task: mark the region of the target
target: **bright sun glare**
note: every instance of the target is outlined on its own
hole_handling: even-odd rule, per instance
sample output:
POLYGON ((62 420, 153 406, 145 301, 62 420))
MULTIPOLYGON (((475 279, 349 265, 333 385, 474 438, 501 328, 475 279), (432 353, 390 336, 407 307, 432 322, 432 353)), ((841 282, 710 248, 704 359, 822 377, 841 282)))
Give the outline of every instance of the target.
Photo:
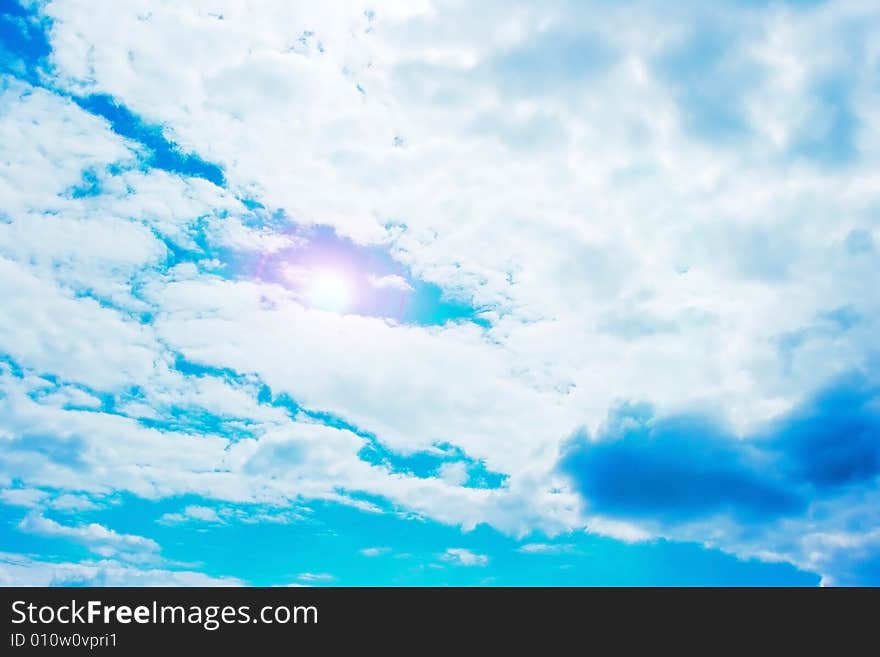
POLYGON ((334 312, 342 312, 347 309, 351 301, 351 289, 347 280, 336 272, 326 271, 320 271, 314 273, 308 284, 307 296, 309 304, 313 307, 334 312))

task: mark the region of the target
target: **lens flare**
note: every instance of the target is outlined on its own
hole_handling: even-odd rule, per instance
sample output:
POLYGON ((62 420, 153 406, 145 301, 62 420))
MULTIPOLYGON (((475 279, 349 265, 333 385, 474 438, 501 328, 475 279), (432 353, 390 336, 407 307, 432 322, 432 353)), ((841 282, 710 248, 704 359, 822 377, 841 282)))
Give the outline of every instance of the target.
POLYGON ((311 307, 333 312, 343 312, 349 308, 352 300, 352 292, 350 283, 346 278, 338 273, 330 271, 319 271, 313 273, 308 282, 306 298, 311 307))

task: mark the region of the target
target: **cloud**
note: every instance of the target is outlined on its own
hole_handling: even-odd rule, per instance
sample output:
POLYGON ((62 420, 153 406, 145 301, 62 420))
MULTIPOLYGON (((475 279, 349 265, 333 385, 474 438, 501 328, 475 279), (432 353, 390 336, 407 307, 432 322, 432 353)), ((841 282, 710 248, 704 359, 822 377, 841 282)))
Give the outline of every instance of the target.
POLYGON ((162 515, 157 522, 169 525, 185 523, 193 520, 210 523, 223 523, 224 521, 213 508, 199 505, 187 505, 181 513, 167 513, 162 515))
POLYGON ((650 407, 643 405, 623 405, 610 416, 602 435, 594 442, 584 435, 571 440, 562 467, 574 477, 583 496, 594 509, 635 518, 647 516, 674 522, 717 513, 737 515, 750 522, 804 514, 810 500, 834 493, 849 486, 872 481, 880 471, 880 390, 857 376, 836 383, 774 423, 757 436, 738 438, 709 418, 694 416, 654 417, 650 407))
POLYGON ((34 559, 24 555, 0 553, 0 585, 7 586, 91 586, 114 587, 136 586, 141 587, 172 586, 242 586, 245 582, 233 577, 214 577, 195 571, 142 568, 110 559, 79 562, 56 562, 34 559))
POLYGON ((6 504, 31 508, 37 508, 47 495, 44 491, 37 489, 20 489, 6 489, 0 490, 0 499, 6 504))
POLYGON ((296 578, 302 582, 311 583, 309 584, 333 581, 336 577, 328 573, 317 573, 305 572, 298 575, 296 578))
POLYGON ((571 553, 575 550, 575 546, 571 544, 559 543, 555 544, 541 543, 528 543, 520 546, 516 551, 528 554, 535 554, 550 555, 571 553))
POLYGON ((413 291, 413 287, 402 277, 398 275, 387 275, 379 277, 370 275, 368 279, 372 286, 379 289, 391 289, 403 292, 408 292, 413 291))
POLYGON ((831 494, 843 488, 872 482, 880 470, 880 389, 856 376, 826 389, 797 408, 786 417, 776 422, 770 432, 770 448, 782 461, 784 474, 794 482, 806 483, 821 494, 831 494))
POLYGON ((97 523, 75 526, 64 525, 36 513, 30 513, 17 525, 21 531, 42 536, 65 538, 83 544, 90 550, 105 557, 117 556, 124 559, 137 560, 153 557, 159 550, 159 546, 154 540, 137 535, 120 534, 97 523))
MULTIPOLYGON (((787 560, 842 582, 871 574, 877 463, 872 394, 855 384, 827 387, 845 371, 873 371, 880 310, 876 286, 878 116, 871 46, 880 34, 877 12, 864 3, 686 3, 671 9, 651 3, 481 3, 479 12, 454 4, 376 2, 369 17, 357 2, 337 7, 269 1, 253 12, 222 0, 214 11, 116 1, 99 16, 78 0, 59 0, 23 8, 6 43, 0 93, 0 196, 0 297, 0 482, 17 482, 7 498, 40 512, 67 494, 70 514, 90 496, 126 492, 153 499, 198 494, 225 507, 321 499, 379 508, 384 504, 468 529, 484 522, 513 535, 588 530, 629 542, 671 533, 740 554, 787 560), (428 285, 437 292, 432 309, 455 301, 469 311, 422 327, 394 316, 315 313, 285 283, 260 274, 268 255, 298 267, 316 225, 365 259, 390 265, 362 284, 413 304, 428 285), (452 446, 503 479, 496 488, 471 488, 463 460, 421 477, 392 466, 394 461, 435 454, 440 444, 452 446), (652 411, 617 404, 644 399, 652 411), (386 456, 368 463, 367 445, 386 456)), ((165 514, 163 522, 214 521, 208 510, 165 514)), ((71 524, 65 537, 108 549, 113 540, 87 539, 71 524)), ((251 520, 289 519, 281 512, 250 515, 251 520)))
MULTIPOLYGON (((748 443, 744 444, 701 418, 682 417, 659 420, 626 428, 621 436, 592 444, 584 437, 577 439, 576 445, 564 460, 564 468, 575 476, 580 490, 594 510, 632 518, 643 517, 681 519, 727 512, 743 516, 773 517, 802 511, 804 501, 774 476, 774 470, 765 463, 761 453, 748 443)), ((615 420, 639 420, 629 415, 631 409, 623 408, 615 420)))
POLYGON ((55 496, 43 490, 34 488, 5 488, 0 491, 0 499, 3 503, 15 506, 37 509, 48 507, 58 511, 72 513, 99 509, 100 505, 84 496, 65 493, 55 496))
POLYGON ((388 547, 367 547, 369 548, 364 548, 358 551, 360 554, 367 557, 375 557, 383 555, 389 553, 392 549, 388 547))
POLYGON ((838 570, 847 571, 870 554, 844 556, 843 544, 874 545, 871 534, 850 533, 851 521, 867 528, 874 512, 859 511, 834 518, 855 499, 877 497, 876 480, 880 470, 880 388, 862 375, 851 375, 837 381, 751 436, 737 436, 711 417, 694 415, 656 416, 648 405, 625 404, 613 411, 597 436, 577 435, 570 440, 560 465, 572 479, 589 510, 602 516, 628 519, 661 534, 679 538, 713 534, 713 541, 745 555, 762 555, 763 546, 778 544, 785 560, 826 573, 831 581, 838 570))
POLYGON ((462 485, 468 481, 469 477, 467 470, 467 463, 460 461, 454 462, 447 462, 440 465, 438 469, 438 474, 440 478, 454 485, 462 485))
POLYGON ((51 501, 50 505, 53 509, 64 512, 74 513, 74 512, 95 510, 101 508, 99 504, 85 496, 70 494, 62 494, 51 501))
POLYGON ((455 565, 470 567, 480 567, 488 565, 490 558, 486 555, 476 553, 464 548, 449 548, 440 556, 441 560, 453 563, 455 565))

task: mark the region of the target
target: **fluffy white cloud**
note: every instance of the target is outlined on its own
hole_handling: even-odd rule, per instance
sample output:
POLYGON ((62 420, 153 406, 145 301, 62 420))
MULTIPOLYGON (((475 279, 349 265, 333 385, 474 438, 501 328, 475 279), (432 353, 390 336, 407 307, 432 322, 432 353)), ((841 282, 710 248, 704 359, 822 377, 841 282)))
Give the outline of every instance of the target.
POLYGON ((812 322, 818 313, 848 303, 873 312, 879 303, 870 289, 844 288, 837 282, 863 280, 872 263, 850 259, 842 244, 851 229, 874 230, 869 208, 874 193, 870 140, 875 104, 857 71, 853 85, 861 128, 851 139, 866 161, 858 169, 836 170, 787 156, 802 132, 822 136, 823 109, 814 87, 842 66, 862 65, 843 49, 818 52, 807 45, 822 35, 842 35, 853 20, 874 31, 877 18, 855 1, 798 13, 786 9, 748 14, 724 6, 659 13, 648 4, 615 11, 562 2, 514 11, 487 3, 477 20, 454 2, 407 8, 379 2, 370 18, 356 2, 330 11, 268 3, 262 12, 243 12, 234 5, 186 8, 119 3, 97 20, 75 2, 53 2, 53 61, 62 82, 74 90, 112 93, 148 119, 163 124, 176 141, 226 166, 233 188, 259 191, 260 198, 304 222, 324 222, 358 239, 386 243, 420 274, 504 313, 492 332, 511 354, 514 367, 539 385, 568 391, 578 403, 579 418, 594 428, 615 397, 646 397, 666 407, 710 402, 744 429, 779 412, 836 370, 856 363, 874 325, 867 321, 843 346, 831 338, 816 338, 783 369, 773 338, 812 322), (694 104, 665 72, 681 60, 685 75, 738 79, 755 72, 734 104, 745 127, 736 148, 693 127, 694 104), (702 44, 679 12, 723 32, 724 61, 694 51, 689 70, 686 54, 702 44), (146 65, 160 53, 175 66, 146 65), (631 25, 654 25, 648 35, 631 25), (290 119, 278 107, 297 107, 290 119))

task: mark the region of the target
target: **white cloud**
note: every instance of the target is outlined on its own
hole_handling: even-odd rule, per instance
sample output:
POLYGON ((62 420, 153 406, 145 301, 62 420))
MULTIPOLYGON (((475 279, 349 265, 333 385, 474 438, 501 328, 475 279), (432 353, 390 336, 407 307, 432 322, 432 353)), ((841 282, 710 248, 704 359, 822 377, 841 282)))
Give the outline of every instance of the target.
POLYGON ((328 582, 334 580, 334 576, 328 573, 315 573, 305 572, 298 575, 297 578, 302 582, 311 583, 328 582))
POLYGON ((447 462, 442 464, 438 469, 438 474, 441 479, 453 485, 464 485, 468 480, 467 464, 458 460, 457 462, 447 462))
MULTIPOLYGON (((298 498, 340 499, 339 489, 371 493, 437 520, 471 527, 483 521, 514 534, 582 529, 632 542, 663 534, 664 526, 595 516, 555 471, 561 443, 581 424, 595 430, 617 399, 646 399, 662 410, 710 408, 742 432, 782 413, 835 373, 864 366, 873 352, 880 306, 876 289, 878 106, 870 45, 880 31, 876 15, 857 2, 831 3, 807 12, 687 9, 756 39, 731 38, 723 63, 737 74, 760 73, 737 94, 748 127, 732 144, 694 133, 680 90, 661 73, 666 51, 687 43, 686 20, 642 2, 620 9, 561 2, 512 11, 507 4, 482 3, 480 16, 456 3, 376 3, 373 22, 354 1, 331 9, 316 4, 264 3, 258 13, 221 1, 211 8, 156 5, 147 17, 140 2, 115 2, 98 16, 83 1, 51 1, 54 82, 75 94, 109 93, 181 146, 223 166, 230 188, 138 165, 144 151, 61 95, 10 80, 1 91, 0 235, 0 350, 26 370, 20 378, 0 364, 0 428, 5 458, 0 480, 101 495, 118 489, 149 497, 192 494, 233 502, 283 502, 298 498), (427 328, 308 311, 280 287, 250 280, 216 252, 277 252, 293 239, 272 225, 253 227, 238 197, 254 198, 304 224, 325 223, 360 242, 386 248, 421 277, 486 309, 491 328, 463 324, 427 328), (263 383, 312 410, 334 413, 404 454, 447 441, 509 478, 503 490, 464 489, 464 464, 447 464, 425 481, 366 464, 357 456, 365 441, 351 432, 320 426, 257 400, 263 383), (830 122, 814 87, 846 69, 859 159, 842 169, 790 155, 800 136, 830 122), (863 319, 844 334, 816 331, 787 355, 780 354, 779 338, 813 324, 823 311, 849 304, 863 319), (595 43, 608 59, 585 79, 552 64, 553 43, 595 43), (174 409, 217 422, 156 430, 136 420, 167 420, 174 409), (178 354, 195 363, 243 373, 187 375, 174 368, 178 354), (196 252, 206 239, 212 257, 170 268, 172 249, 196 252), (101 193, 76 200, 68 191, 93 171, 101 193), (49 458, 26 447, 37 433, 51 437, 49 458), (117 415, 101 412, 101 393, 115 397, 117 415), (856 253, 846 245, 854 230, 865 237, 856 253), (859 47, 845 33, 850 23, 860 24, 859 47)), ((843 552, 813 534, 840 535, 846 529, 832 512, 819 521, 741 536, 735 528, 695 528, 687 537, 743 554, 776 554, 807 567, 839 570, 843 552)), ((37 493, 7 492, 9 499, 38 508, 50 502, 37 493)), ((378 287, 408 289, 405 278, 385 275, 372 281, 378 287)))
POLYGON ((598 535, 607 536, 626 543, 636 543, 648 540, 652 537, 652 532, 640 526, 636 523, 605 517, 595 516, 590 518, 587 524, 587 531, 598 535))
POLYGON ((51 501, 50 505, 53 509, 64 512, 71 512, 95 510, 100 508, 100 505, 96 503, 87 497, 79 495, 67 494, 62 494, 51 501))
POLYGON ((153 557, 159 550, 159 545, 151 539, 136 535, 120 534, 97 523, 74 526, 63 525, 32 511, 17 525, 21 531, 42 536, 66 538, 83 544, 92 551, 105 557, 117 556, 124 559, 137 560, 153 557))
POLYGON ((561 554, 573 552, 576 547, 572 544, 558 543, 554 544, 542 543, 528 543, 520 546, 517 551, 529 554, 561 554))
POLYGON ((39 509, 47 506, 55 510, 66 512, 71 512, 93 510, 100 508, 98 504, 83 496, 64 493, 54 497, 43 490, 32 488, 8 488, 0 490, 0 500, 6 504, 35 509, 39 509))
POLYGON ((187 505, 181 513, 165 513, 157 520, 161 524, 179 524, 194 520, 211 523, 223 523, 224 521, 213 508, 197 505, 187 505))
POLYGON ((392 550, 388 547, 370 547, 359 550, 360 554, 367 557, 375 557, 383 555, 388 553, 392 550))
POLYGON ((72 406, 84 408, 97 409, 101 408, 101 400, 98 398, 80 389, 70 386, 62 386, 43 397, 41 401, 43 403, 61 407, 68 406, 72 406))
POLYGON ((6 489, 0 490, 0 500, 6 504, 31 508, 36 508, 48 496, 45 492, 38 489, 21 488, 17 489, 6 489))
POLYGON ((402 277, 398 275, 387 275, 379 277, 372 275, 368 277, 369 283, 374 287, 380 289, 393 289, 406 292, 413 290, 412 286, 402 277))
POLYGON ((440 556, 441 560, 453 563, 453 564, 468 567, 476 566, 480 567, 488 565, 490 558, 486 555, 476 553, 464 548, 449 548, 440 556))
POLYGON ((185 508, 184 513, 188 516, 200 520, 212 522, 217 522, 221 520, 214 509, 207 507, 195 505, 190 505, 185 508))
POLYGON ((179 586, 197 587, 202 586, 240 586, 244 584, 240 579, 229 577, 213 577, 200 572, 151 568, 142 568, 108 559, 98 561, 72 562, 51 562, 17 554, 0 553, 0 586, 91 586, 114 587, 136 586, 140 587, 179 586))

